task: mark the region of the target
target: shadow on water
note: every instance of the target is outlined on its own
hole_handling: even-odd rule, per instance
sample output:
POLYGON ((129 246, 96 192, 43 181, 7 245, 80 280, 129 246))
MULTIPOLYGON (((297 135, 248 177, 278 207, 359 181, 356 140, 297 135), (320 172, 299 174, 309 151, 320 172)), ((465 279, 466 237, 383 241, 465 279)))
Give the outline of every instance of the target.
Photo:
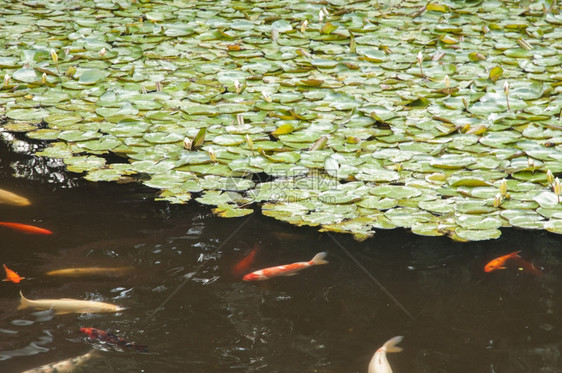
POLYGON ((101 368, 109 372, 364 372, 374 351, 391 336, 404 335, 403 352, 388 356, 395 372, 558 372, 562 370, 561 301, 558 295, 562 278, 561 257, 562 237, 543 232, 508 230, 498 240, 460 244, 445 238, 420 237, 402 230, 380 231, 373 238, 359 244, 348 236, 334 235, 339 245, 331 237, 312 228, 298 229, 257 214, 237 219, 219 219, 197 203, 179 206, 153 201, 154 191, 136 184, 89 183, 66 171, 60 162, 29 156, 35 145, 11 140, 0 144, 0 187, 28 197, 33 205, 25 207, 0 205, 1 221, 11 221, 42 226, 55 232, 52 236, 32 236, 2 228, 1 260, 27 279, 18 284, 2 282, 0 289, 0 372, 16 372, 86 353, 92 346, 103 349, 103 358, 84 363, 83 372, 101 368), (29 299, 48 298, 99 299, 128 308, 119 314, 54 315, 49 311, 17 310, 20 289, 29 299), (308 269, 297 275, 255 283, 244 282, 232 270, 257 244, 257 251, 248 271, 312 258, 319 251, 328 251, 329 265, 308 269), (514 268, 484 274, 483 267, 492 258, 522 249, 522 256, 543 268, 543 276, 537 277, 514 268), (57 278, 44 273, 60 267, 135 267, 135 271, 124 276, 57 278), (148 353, 92 343, 79 332, 80 327, 95 327, 149 347, 148 353), (339 247, 347 249, 416 320, 410 319, 339 247))

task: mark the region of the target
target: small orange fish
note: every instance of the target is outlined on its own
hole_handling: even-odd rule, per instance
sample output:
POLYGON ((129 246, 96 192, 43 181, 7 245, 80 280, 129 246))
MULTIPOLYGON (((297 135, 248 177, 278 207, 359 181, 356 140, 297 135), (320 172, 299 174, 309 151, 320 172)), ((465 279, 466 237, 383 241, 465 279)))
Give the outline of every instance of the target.
POLYGON ((520 250, 494 259, 485 265, 484 270, 486 272, 491 272, 495 270, 502 269, 506 269, 505 264, 505 263, 508 259, 519 258, 521 257, 517 254, 521 252, 522 251, 520 250))
POLYGON ((253 262, 256 254, 259 248, 256 244, 253 249, 243 258, 236 264, 232 270, 233 275, 237 276, 236 277, 240 276, 247 271, 250 266, 253 262))
POLYGON ((6 272, 6 278, 2 281, 10 281, 14 283, 18 283, 23 279, 25 279, 25 277, 21 277, 14 271, 10 269, 4 264, 3 265, 3 266, 6 272))
POLYGON ((323 259, 327 256, 327 252, 322 252, 315 255, 310 261, 304 262, 298 262, 286 265, 271 267, 256 271, 248 274, 243 277, 243 281, 256 281, 269 279, 274 277, 283 276, 290 276, 294 275, 300 270, 316 265, 325 264, 329 263, 323 259))
POLYGON ((53 233, 52 231, 42 228, 30 225, 18 223, 8 222, 0 222, 0 226, 5 226, 12 229, 28 234, 36 234, 49 235, 53 233))

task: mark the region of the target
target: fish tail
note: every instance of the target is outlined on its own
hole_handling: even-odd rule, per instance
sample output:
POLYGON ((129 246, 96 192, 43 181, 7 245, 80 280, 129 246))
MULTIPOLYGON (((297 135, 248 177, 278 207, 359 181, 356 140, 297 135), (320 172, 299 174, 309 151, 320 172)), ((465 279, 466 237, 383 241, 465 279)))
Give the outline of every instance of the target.
POLYGON ((402 341, 403 337, 404 336, 397 336, 390 339, 386 342, 383 344, 382 349, 388 353, 396 353, 402 351, 402 348, 395 346, 402 341))
POLYGON ((92 358, 101 357, 102 355, 100 350, 96 349, 91 349, 89 352, 84 355, 84 357, 88 358, 92 358))
POLYGON ((17 309, 19 310, 24 309, 30 307, 30 301, 24 297, 21 290, 20 291, 20 296, 21 296, 20 300, 20 304, 17 309))
POLYGON ((312 264, 317 265, 323 264, 327 264, 329 262, 325 260, 324 260, 327 255, 327 253, 325 252, 321 252, 317 254, 311 259, 312 264))
POLYGON ((521 250, 517 251, 516 251, 509 254, 510 257, 515 258, 520 258, 520 254, 519 256, 518 254, 523 251, 521 250))
POLYGON ((148 352, 148 346, 144 345, 138 345, 133 342, 129 343, 125 346, 127 347, 135 349, 136 351, 143 352, 148 352))

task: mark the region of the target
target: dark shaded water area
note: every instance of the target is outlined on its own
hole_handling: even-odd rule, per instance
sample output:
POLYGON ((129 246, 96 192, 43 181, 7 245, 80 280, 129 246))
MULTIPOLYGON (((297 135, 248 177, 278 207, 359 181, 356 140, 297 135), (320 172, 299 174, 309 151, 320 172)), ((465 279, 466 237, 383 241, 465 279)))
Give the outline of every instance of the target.
POLYGON ((0 187, 28 197, 33 204, 23 207, 0 205, 1 221, 31 224, 53 230, 50 236, 30 235, 0 227, 1 261, 27 278, 19 284, 0 282, 0 372, 16 372, 86 353, 93 347, 100 348, 102 357, 89 360, 77 371, 138 372, 365 372, 373 352, 392 336, 403 335, 403 352, 387 356, 395 372, 562 372, 562 328, 560 291, 562 282, 562 237, 545 232, 505 230, 499 240, 458 244, 447 238, 420 237, 403 230, 378 231, 374 238, 358 243, 349 236, 323 234, 312 228, 296 228, 256 214, 236 219, 215 218, 209 209, 194 202, 184 206, 154 201, 154 190, 135 184, 90 183, 69 172, 56 161, 29 156, 34 146, 5 134, 0 147, 0 187), (77 314, 55 315, 49 311, 17 310, 20 289, 27 298, 68 298, 101 300, 128 308, 117 314, 77 314), (296 275, 255 283, 244 282, 232 270, 257 245, 257 252, 250 270, 311 259, 317 252, 327 251, 329 264, 308 269, 296 275), (135 267, 128 276, 96 278, 55 278, 45 273, 57 268, 86 267, 135 267), (521 249, 521 255, 544 270, 539 278, 513 266, 487 274, 482 269, 490 259, 521 249), (148 353, 89 342, 78 329, 92 326, 149 347, 148 353), (385 294, 339 246, 346 248, 415 319, 411 318, 385 294))

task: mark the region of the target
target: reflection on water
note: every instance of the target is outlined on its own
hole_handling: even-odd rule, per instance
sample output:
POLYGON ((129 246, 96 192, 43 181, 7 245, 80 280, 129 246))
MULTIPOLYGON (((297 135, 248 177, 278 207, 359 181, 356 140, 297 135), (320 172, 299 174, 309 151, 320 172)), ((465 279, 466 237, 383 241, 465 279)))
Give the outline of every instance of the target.
POLYGON ((82 371, 135 372, 365 372, 375 350, 394 335, 404 335, 401 353, 387 356, 395 372, 558 372, 562 370, 561 300, 558 295, 562 278, 562 237, 547 233, 516 230, 506 232, 496 241, 461 244, 445 238, 426 238, 399 231, 379 231, 374 238, 359 244, 347 236, 334 236, 416 319, 412 321, 329 237, 312 229, 299 229, 259 216, 230 220, 215 218, 206 208, 195 205, 173 206, 152 200, 152 191, 142 186, 85 182, 54 164, 26 155, 25 146, 20 143, 9 151, 0 143, 0 187, 28 197, 33 204, 25 207, 0 205, 1 221, 38 223, 55 232, 51 237, 33 236, 2 230, 2 261, 27 279, 18 284, 4 282, 0 288, 0 372, 15 372, 85 354, 93 345, 80 331, 80 327, 94 327, 150 348, 148 353, 104 348, 103 358, 85 362, 82 371), (20 288, 28 298, 67 298, 101 300, 128 308, 119 314, 54 315, 50 312, 17 311, 20 288), (327 251, 329 264, 310 268, 294 276, 253 283, 242 282, 232 270, 255 246, 259 246, 249 270, 307 260, 319 251, 327 251), (513 268, 484 274, 483 267, 489 260, 516 250, 545 271, 539 278, 513 268), (84 267, 130 267, 136 270, 124 276, 47 277, 46 272, 61 268, 84 267))

